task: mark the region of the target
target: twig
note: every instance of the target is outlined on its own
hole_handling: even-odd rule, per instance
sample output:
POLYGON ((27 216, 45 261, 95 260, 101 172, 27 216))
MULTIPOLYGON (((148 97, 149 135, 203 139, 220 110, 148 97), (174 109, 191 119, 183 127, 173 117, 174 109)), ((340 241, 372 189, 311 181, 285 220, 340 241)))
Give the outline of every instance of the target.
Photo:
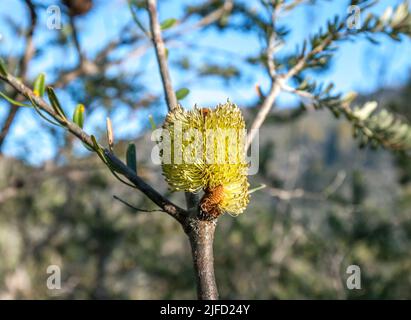
MULTIPOLYGON (((107 150, 105 150, 104 154, 115 167, 118 172, 123 175, 134 185, 149 198, 167 213, 178 221, 183 224, 187 215, 187 211, 179 207, 164 197, 149 185, 118 158, 107 150)), ((37 105, 39 109, 47 113, 54 118, 58 118, 58 115, 52 107, 41 98, 35 95, 31 89, 26 86, 16 78, 9 74, 5 76, 0 75, 0 79, 6 82, 16 89, 21 94, 31 100, 37 105)), ((74 123, 67 119, 66 120, 64 126, 70 132, 86 144, 92 147, 94 144, 90 136, 74 123)))
POLYGON ((270 188, 269 190, 271 195, 279 199, 286 201, 288 201, 292 199, 305 198, 319 200, 323 199, 323 196, 320 194, 312 193, 300 188, 295 189, 291 190, 287 190, 276 188, 270 188))
POLYGON ((151 39, 151 37, 152 37, 150 33, 144 26, 140 21, 137 16, 137 14, 134 10, 133 3, 132 5, 132 0, 128 0, 127 2, 128 2, 129 9, 132 15, 132 17, 134 21, 143 33, 144 33, 147 38, 151 39))
MULTIPOLYGON (((34 32, 37 24, 37 16, 34 5, 31 0, 24 0, 29 10, 30 14, 31 23, 26 35, 26 44, 24 53, 20 61, 19 66, 19 70, 20 78, 24 81, 27 75, 28 65, 33 56, 35 51, 33 39, 34 32)), ((17 106, 12 105, 6 117, 3 125, 0 131, 0 150, 6 138, 19 109, 17 106)), ((17 99, 17 94, 12 97, 17 99)))
MULTIPOLYGON (((122 64, 129 60, 129 59, 138 57, 144 54, 152 45, 150 32, 145 29, 147 38, 150 39, 150 42, 145 43, 129 51, 124 58, 113 59, 109 61, 106 61, 110 53, 121 45, 130 44, 143 37, 140 35, 134 35, 130 37, 117 39, 109 42, 96 56, 94 61, 87 60, 87 63, 79 64, 73 68, 60 72, 55 83, 50 85, 54 87, 62 87, 81 76, 91 76, 101 73, 114 66, 122 64)), ((206 26, 214 22, 225 13, 230 11, 232 7, 232 0, 227 0, 222 7, 214 11, 193 25, 187 26, 183 29, 171 34, 164 38, 164 42, 173 39, 186 33, 191 32, 206 26)), ((121 30, 120 34, 125 34, 128 28, 128 25, 121 30)), ((133 10, 131 14, 135 13, 133 10)))
MULTIPOLYGON (((247 136, 246 147, 246 151, 247 151, 258 131, 268 115, 277 97, 286 86, 287 81, 302 71, 310 58, 321 52, 337 38, 335 34, 330 34, 309 52, 301 57, 293 67, 285 73, 280 75, 275 75, 275 68, 273 60, 274 59, 270 54, 273 50, 275 35, 275 31, 274 29, 276 16, 278 15, 279 8, 285 11, 286 7, 280 7, 275 9, 272 15, 273 23, 273 30, 270 36, 269 35, 266 53, 268 61, 267 62, 267 68, 272 80, 270 91, 263 102, 257 115, 251 127, 251 130, 247 136)), ((348 33, 339 34, 339 37, 343 37, 348 35, 348 33)), ((296 0, 295 3, 298 4, 304 2, 296 0)), ((295 91, 296 94, 300 94, 303 92, 295 91)))
POLYGON ((296 89, 286 84, 283 84, 282 86, 282 90, 296 95, 302 98, 302 102, 306 108, 307 107, 310 110, 315 110, 313 103, 314 100, 315 102, 315 96, 311 93, 310 92, 296 89))
POLYGON ((297 63, 288 71, 285 77, 287 79, 289 79, 293 77, 303 70, 308 60, 313 57, 317 54, 321 52, 329 45, 333 42, 335 36, 333 34, 329 34, 322 42, 305 55, 301 57, 297 63))
POLYGON ((152 36, 151 38, 154 46, 159 67, 166 100, 169 111, 177 107, 177 101, 175 93, 172 86, 172 83, 168 67, 166 50, 163 39, 161 33, 161 29, 160 25, 158 21, 157 12, 157 7, 156 0, 148 0, 147 4, 150 20, 150 27, 152 36))
POLYGON ((113 195, 113 197, 116 201, 117 200, 125 205, 130 208, 136 211, 149 213, 154 212, 166 212, 163 210, 158 210, 160 209, 154 210, 149 210, 138 208, 130 204, 124 200, 119 197, 115 195, 113 195))
POLYGON ((271 19, 271 27, 272 29, 269 34, 268 37, 266 52, 265 51, 267 62, 267 67, 269 75, 273 82, 274 80, 275 82, 276 72, 276 68, 273 56, 275 52, 276 48, 276 45, 277 35, 275 30, 276 26, 276 22, 279 11, 281 7, 279 4, 278 6, 274 7, 272 12, 271 19))
MULTIPOLYGON (((233 9, 234 5, 233 0, 226 0, 221 7, 211 12, 195 23, 191 25, 184 25, 184 29, 180 29, 177 31, 166 37, 165 38, 165 42, 171 39, 185 34, 207 26, 217 21, 218 19, 222 18, 224 14, 229 13, 233 9)), ((191 15, 191 13, 189 13, 178 22, 178 25, 182 25, 191 15)))
POLYGON ((268 94, 264 100, 261 106, 257 115, 252 124, 249 132, 247 136, 245 147, 246 152, 247 152, 259 129, 265 120, 269 113, 275 101, 281 90, 281 85, 282 81, 278 76, 272 83, 270 90, 268 94))
POLYGON ((284 5, 283 9, 284 11, 288 11, 293 9, 297 6, 305 3, 307 3, 311 0, 294 0, 294 1, 288 4, 284 5))

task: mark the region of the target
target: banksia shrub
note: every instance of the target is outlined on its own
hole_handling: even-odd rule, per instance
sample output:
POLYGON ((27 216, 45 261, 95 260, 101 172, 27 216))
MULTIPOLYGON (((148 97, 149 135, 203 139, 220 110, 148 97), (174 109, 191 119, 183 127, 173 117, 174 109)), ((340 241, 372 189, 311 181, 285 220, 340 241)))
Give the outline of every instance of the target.
POLYGON ((190 111, 183 110, 180 106, 168 113, 163 126, 161 142, 161 154, 163 174, 171 189, 175 191, 199 192, 203 190, 204 194, 200 202, 201 216, 207 219, 213 219, 226 212, 234 216, 243 212, 249 201, 247 173, 248 166, 245 160, 245 123, 239 108, 228 101, 227 103, 218 105, 215 109, 200 108, 195 107, 190 111))

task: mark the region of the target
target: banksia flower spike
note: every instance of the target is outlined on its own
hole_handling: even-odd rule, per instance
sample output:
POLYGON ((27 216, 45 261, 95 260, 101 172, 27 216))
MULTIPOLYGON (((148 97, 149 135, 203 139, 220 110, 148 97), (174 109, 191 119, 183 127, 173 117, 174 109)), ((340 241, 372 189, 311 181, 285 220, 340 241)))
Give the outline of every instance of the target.
POLYGON ((195 107, 190 111, 185 111, 179 106, 168 114, 164 122, 161 143, 162 147, 161 154, 163 174, 172 190, 194 192, 205 191, 200 203, 201 215, 204 219, 213 219, 226 212, 234 216, 243 212, 249 201, 247 173, 248 166, 245 160, 245 124, 239 107, 229 102, 218 105, 215 109, 199 108, 195 107))

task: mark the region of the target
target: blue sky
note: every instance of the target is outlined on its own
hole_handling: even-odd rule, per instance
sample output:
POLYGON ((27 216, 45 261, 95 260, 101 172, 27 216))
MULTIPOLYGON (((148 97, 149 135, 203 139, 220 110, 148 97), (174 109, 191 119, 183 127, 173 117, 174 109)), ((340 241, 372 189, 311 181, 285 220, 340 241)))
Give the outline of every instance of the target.
MULTIPOLYGON (((411 41, 408 39, 399 44, 385 37, 380 37, 381 45, 375 46, 364 40, 353 43, 343 43, 336 55, 331 69, 325 73, 316 76, 319 81, 334 82, 338 91, 345 92, 353 90, 365 93, 371 92, 382 86, 398 86, 405 82, 409 76, 410 66, 411 41)), ((233 85, 226 86, 220 81, 209 79, 191 82, 188 76, 175 68, 170 69, 175 89, 188 85, 191 93, 183 102, 184 107, 190 107, 196 103, 205 106, 212 106, 224 101, 228 98, 241 106, 255 101, 256 95, 254 84, 259 83, 264 89, 269 85, 265 72, 257 72, 247 67, 246 77, 233 85)), ((181 42, 169 43, 170 61, 186 54, 199 61, 210 60, 226 62, 239 61, 248 54, 258 52, 261 47, 260 39, 240 33, 218 33, 213 30, 203 32, 195 32, 185 37, 203 48, 201 52, 182 46, 181 42)), ((90 55, 103 46, 105 42, 116 37, 122 26, 131 19, 125 0, 97 0, 96 9, 85 19, 79 19, 78 24, 81 34, 81 44, 90 55)), ((296 45, 306 38, 336 14, 346 14, 348 1, 334 0, 332 1, 319 1, 319 5, 299 9, 283 17, 281 22, 292 28, 292 33, 281 53, 294 51, 296 45)), ((28 136, 37 136, 29 147, 29 162, 38 163, 52 156, 54 151, 52 139, 42 130, 39 121, 34 121, 30 110, 22 110, 5 146, 5 153, 12 156, 21 156, 26 152, 19 141, 26 140, 28 136)), ((0 4, 0 52, 2 56, 19 52, 24 44, 21 40, 13 38, 4 17, 8 17, 20 24, 25 22, 26 13, 21 0, 2 0, 0 4)), ((128 70, 144 70, 144 83, 159 93, 162 89, 153 50, 149 50, 144 56, 131 60, 122 67, 128 70)), ((30 76, 34 77, 40 72, 48 69, 56 63, 69 66, 76 62, 74 46, 61 52, 52 51, 47 53, 42 61, 37 61, 30 69, 30 76)), ((119 136, 134 136, 141 128, 136 121, 129 121, 129 116, 120 105, 118 111, 113 117, 114 125, 119 136)), ((160 1, 160 20, 181 17, 183 5, 194 1, 181 1, 160 1)), ((44 9, 41 13, 41 22, 35 39, 36 45, 40 48, 52 32, 62 31, 48 30, 45 23, 47 15, 44 9)), ((106 114, 102 112, 93 115, 92 119, 88 119, 86 129, 92 131, 97 124, 104 123, 106 114)), ((398 4, 399 0, 382 0, 374 11, 382 12, 386 6, 398 4)), ((68 114, 78 102, 72 100, 61 92, 68 114)), ((280 107, 288 107, 293 100, 283 95, 280 101, 280 107)), ((4 103, 0 103, 0 124, 7 109, 4 103)), ((147 118, 147 113, 141 112, 131 119, 147 118)), ((43 1, 49 5, 58 1, 43 1)), ((51 72, 48 77, 54 77, 51 72)))

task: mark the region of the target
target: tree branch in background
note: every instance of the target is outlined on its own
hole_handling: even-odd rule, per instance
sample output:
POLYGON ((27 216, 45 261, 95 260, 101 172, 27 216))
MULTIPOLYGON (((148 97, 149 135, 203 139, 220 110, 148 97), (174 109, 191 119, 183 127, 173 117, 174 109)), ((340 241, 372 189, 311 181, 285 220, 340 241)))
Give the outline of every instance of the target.
MULTIPOLYGON (((184 28, 179 30, 175 32, 171 35, 165 38, 166 41, 176 37, 176 36, 180 36, 185 34, 205 27, 210 25, 216 22, 220 19, 226 14, 227 14, 233 9, 234 5, 233 0, 226 0, 221 7, 211 12, 200 20, 193 24, 188 26, 184 25, 184 28)), ((190 12, 175 24, 183 25, 189 18, 194 13, 190 12)))
POLYGON ((281 200, 285 201, 289 201, 294 199, 298 199, 302 198, 317 201, 322 201, 329 200, 332 195, 341 187, 345 180, 347 175, 345 171, 340 171, 335 177, 332 182, 321 191, 319 192, 310 192, 306 190, 299 188, 294 189, 290 190, 281 189, 272 187, 267 190, 273 196, 281 200))
POLYGON ((259 110, 252 124, 248 133, 245 147, 246 153, 249 148, 259 129, 262 125, 267 117, 274 103, 281 91, 281 84, 282 80, 278 77, 272 82, 270 90, 268 94, 259 108, 259 110))
MULTIPOLYGON (((26 34, 26 42, 25 49, 23 55, 20 60, 19 65, 19 75, 23 82, 26 79, 29 62, 30 62, 34 54, 35 50, 33 39, 34 33, 37 23, 37 16, 34 5, 31 0, 25 0, 25 2, 30 14, 30 26, 26 34)), ((0 155, 1 153, 2 146, 8 134, 14 120, 20 108, 12 104, 8 113, 5 118, 5 120, 0 131, 0 155)), ((17 98, 17 93, 13 95, 13 99, 17 98)))
POLYGON ((78 54, 79 64, 82 65, 84 61, 84 56, 81 47, 78 34, 77 32, 77 28, 75 22, 75 17, 70 12, 69 17, 72 34, 73 41, 78 54))

